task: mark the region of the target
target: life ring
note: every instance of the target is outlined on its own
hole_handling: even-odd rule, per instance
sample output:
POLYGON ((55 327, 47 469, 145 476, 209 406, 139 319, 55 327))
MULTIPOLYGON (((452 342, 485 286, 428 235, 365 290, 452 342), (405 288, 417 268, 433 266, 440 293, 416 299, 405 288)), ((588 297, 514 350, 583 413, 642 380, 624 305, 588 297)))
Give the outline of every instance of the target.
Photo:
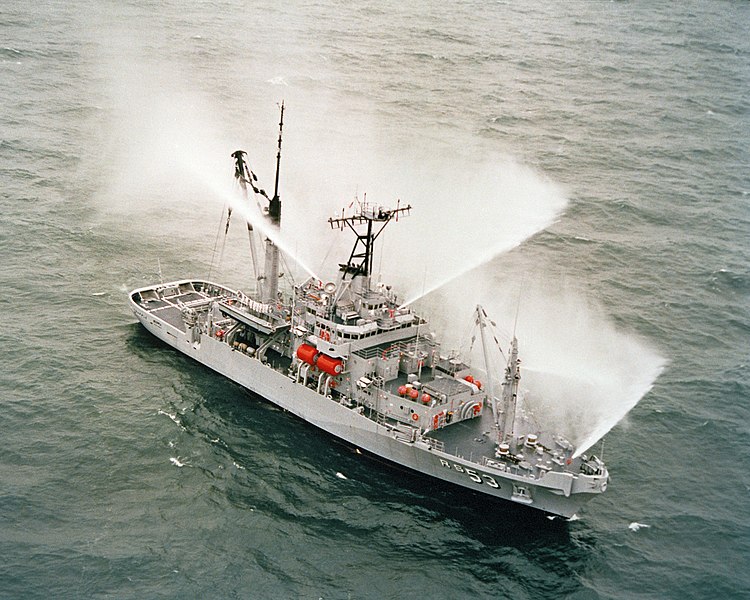
POLYGON ((473 412, 475 416, 480 414, 481 410, 481 405, 477 403, 478 404, 475 404, 473 408, 473 412))
POLYGON ((330 334, 326 331, 321 331, 320 338, 325 341, 330 341, 330 334))
POLYGON ((419 420, 419 415, 416 413, 412 413, 411 417, 414 422, 415 420, 415 422, 419 420))

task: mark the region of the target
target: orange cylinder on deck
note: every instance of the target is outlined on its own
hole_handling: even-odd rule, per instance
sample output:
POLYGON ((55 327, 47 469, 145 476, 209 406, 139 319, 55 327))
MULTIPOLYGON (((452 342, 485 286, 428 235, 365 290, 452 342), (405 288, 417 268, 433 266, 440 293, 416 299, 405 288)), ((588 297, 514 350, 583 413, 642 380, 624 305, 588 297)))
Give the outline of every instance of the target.
POLYGON ((429 394, 425 393, 424 392, 421 399, 424 404, 429 404, 431 401, 431 397, 429 394))
POLYGON ((406 395, 408 390, 407 390, 406 386, 402 385, 398 387, 398 391, 397 389, 399 395, 404 396, 406 395))
POLYGON ((333 358, 323 354, 319 354, 316 365, 320 370, 333 376, 339 375, 343 370, 342 360, 333 358))
POLYGON ((419 396, 419 392, 417 389, 413 388, 409 390, 409 396, 412 400, 416 400, 419 396))
POLYGON ((477 388, 481 390, 482 388, 482 384, 480 380, 476 380, 476 378, 473 383, 477 386, 477 388))
POLYGON ((315 360, 318 350, 314 347, 304 343, 298 347, 297 352, 297 357, 301 360, 311 365, 315 364, 315 360))
POLYGON ((474 383, 474 379, 472 375, 468 375, 464 377, 464 380, 470 383, 474 383))

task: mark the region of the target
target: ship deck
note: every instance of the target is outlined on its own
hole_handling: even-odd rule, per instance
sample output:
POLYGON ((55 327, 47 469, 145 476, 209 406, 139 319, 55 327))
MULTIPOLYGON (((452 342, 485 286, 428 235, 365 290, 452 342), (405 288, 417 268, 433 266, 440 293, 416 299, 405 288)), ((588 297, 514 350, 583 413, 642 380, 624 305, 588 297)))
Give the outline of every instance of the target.
POLYGON ((184 333, 186 329, 182 314, 183 308, 188 307, 198 308, 207 306, 212 301, 227 297, 228 290, 215 285, 200 281, 187 281, 176 284, 170 284, 134 291, 131 296, 133 301, 137 306, 184 333))
POLYGON ((443 444, 445 452, 460 457, 477 462, 482 462, 482 457, 495 459, 495 446, 493 442, 493 430, 494 424, 491 410, 485 410, 479 417, 450 424, 445 427, 427 433, 426 437, 437 440, 443 444))

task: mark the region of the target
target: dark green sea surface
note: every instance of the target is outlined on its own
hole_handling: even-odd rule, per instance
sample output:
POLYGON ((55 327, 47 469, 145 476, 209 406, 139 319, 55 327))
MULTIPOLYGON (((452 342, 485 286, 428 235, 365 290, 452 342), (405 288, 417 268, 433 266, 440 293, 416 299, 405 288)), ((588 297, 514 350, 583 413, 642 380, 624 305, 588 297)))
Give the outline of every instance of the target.
MULTIPOLYGON (((0 350, 0 598, 750 598, 750 99, 750 4, 743 2, 332 2, 69 2, 7 3, 0 12, 0 350), (519 318, 532 353, 568 338, 570 354, 584 361, 594 389, 611 389, 583 411, 594 420, 636 406, 608 433, 603 451, 612 477, 607 493, 589 503, 574 522, 552 520, 520 507, 494 504, 372 462, 166 347, 137 325, 127 306, 127 290, 165 278, 208 275, 241 287, 248 281, 248 262, 238 221, 224 249, 216 241, 234 149, 249 150, 255 170, 271 182, 279 100, 288 105, 282 184, 290 249, 319 269, 328 249, 325 219, 363 193, 386 203, 398 197, 413 204, 410 243, 395 232, 379 266, 385 277, 408 273, 417 291, 454 267, 451 257, 474 268, 426 298, 459 309, 526 294, 519 318), (481 252, 545 213, 550 223, 486 263, 481 252), (527 203, 523 214, 507 209, 517 196, 527 203), (410 250, 428 256, 410 264, 410 250)), ((450 309, 434 321, 459 330, 465 326, 450 309)))

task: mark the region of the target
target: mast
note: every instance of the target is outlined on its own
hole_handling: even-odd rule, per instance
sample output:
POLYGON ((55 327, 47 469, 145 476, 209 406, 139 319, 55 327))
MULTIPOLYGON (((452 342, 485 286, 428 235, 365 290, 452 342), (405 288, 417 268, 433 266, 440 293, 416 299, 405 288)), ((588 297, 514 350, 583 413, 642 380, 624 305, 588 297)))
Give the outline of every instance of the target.
POLYGON ((503 432, 503 439, 506 440, 512 437, 514 433, 514 426, 519 380, 520 382, 520 361, 518 357, 517 339, 514 335, 511 345, 510 357, 506 368, 505 377, 503 384, 503 411, 504 415, 503 432))
MULTIPOLYGON (((266 250, 265 255, 264 282, 262 296, 262 301, 266 303, 274 303, 277 301, 279 272, 279 248, 267 237, 265 243, 266 250)), ((279 195, 279 183, 282 137, 284 106, 283 100, 280 109, 280 117, 275 182, 274 194, 269 203, 268 215, 272 224, 276 227, 280 227, 281 217, 281 203, 279 195)))
POLYGON ((491 402, 494 417, 498 432, 498 444, 513 437, 518 389, 520 378, 520 362, 518 355, 517 340, 515 335, 512 340, 510 356, 506 369, 503 383, 502 404, 502 410, 498 410, 497 401, 494 395, 486 330, 486 323, 487 315, 481 306, 477 305, 476 311, 487 375, 487 389, 491 402))
POLYGON ((280 228, 281 212, 281 204, 279 196, 279 180, 281 155, 282 137, 284 106, 283 100, 280 109, 280 116, 279 131, 275 180, 274 195, 270 202, 269 209, 269 216, 274 224, 280 228))
POLYGON ((487 379, 486 386, 492 409, 495 422, 499 431, 500 427, 497 404, 494 394, 492 373, 490 367, 490 360, 487 340, 485 330, 487 326, 485 320, 486 314, 480 304, 476 306, 477 319, 477 323, 479 327, 486 372, 487 372, 487 379))
POLYGON ((343 216, 329 219, 330 228, 343 230, 347 225, 357 237, 355 243, 347 263, 339 265, 345 279, 348 274, 353 281, 357 276, 362 276, 365 281, 365 287, 369 289, 369 279, 372 274, 374 253, 374 242, 392 219, 397 218, 401 214, 407 214, 412 209, 410 205, 393 209, 388 209, 373 206, 363 203, 355 214, 347 217, 343 216), (356 227, 363 224, 367 227, 363 234, 356 227))
MULTIPOLYGON (((235 177, 238 181, 242 189, 244 199, 246 203, 249 201, 247 186, 251 176, 250 171, 244 158, 246 151, 238 150, 231 155, 235 160, 235 177)), ((255 238, 253 225, 247 220, 247 226, 251 255, 253 274, 257 286, 257 281, 259 277, 259 270, 257 252, 255 244, 255 238)), ((229 222, 231 215, 231 206, 229 209, 225 231, 225 237, 228 232, 229 222)))

